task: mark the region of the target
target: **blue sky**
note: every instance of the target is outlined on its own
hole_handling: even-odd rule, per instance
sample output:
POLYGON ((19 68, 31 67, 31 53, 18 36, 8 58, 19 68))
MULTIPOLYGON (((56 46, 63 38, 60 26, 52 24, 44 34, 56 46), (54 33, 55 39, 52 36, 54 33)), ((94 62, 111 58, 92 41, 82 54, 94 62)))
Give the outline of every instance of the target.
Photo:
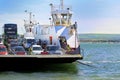
MULTIPOLYGON (((69 5, 71 5, 73 10, 73 19, 72 17, 73 24, 76 20, 78 23, 78 32, 81 33, 105 33, 112 34, 110 33, 119 34, 120 32, 120 0, 64 0, 64 4, 69 5)), ((15 23, 19 24, 20 27, 23 27, 23 20, 26 19, 27 19, 28 15, 23 11, 27 10, 34 13, 35 15, 35 20, 36 20, 41 24, 49 24, 49 20, 48 20, 50 16, 50 8, 49 4, 51 3, 55 4, 59 4, 60 0, 0 0, 0 26, 3 26, 4 23, 15 23)))

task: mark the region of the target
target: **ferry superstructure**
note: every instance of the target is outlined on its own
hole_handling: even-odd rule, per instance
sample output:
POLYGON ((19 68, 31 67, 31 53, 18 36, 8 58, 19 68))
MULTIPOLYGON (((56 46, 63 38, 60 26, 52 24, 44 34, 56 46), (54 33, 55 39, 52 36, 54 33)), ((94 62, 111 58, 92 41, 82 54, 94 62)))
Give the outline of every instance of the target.
POLYGON ((64 6, 63 0, 61 0, 61 4, 57 6, 54 6, 52 3, 50 4, 51 8, 51 17, 53 18, 49 18, 51 24, 49 25, 43 25, 35 26, 34 29, 35 39, 40 40, 43 42, 44 41, 46 41, 47 45, 54 45, 59 47, 59 49, 63 52, 60 54, 55 55, 57 54, 53 54, 48 56, 54 56, 56 55, 56 59, 55 57, 52 59, 55 59, 56 63, 58 61, 58 62, 60 61, 62 63, 67 62, 65 63, 69 62, 73 62, 78 59, 82 59, 83 57, 81 53, 80 47, 80 43, 78 41, 77 26, 77 22, 74 22, 73 25, 71 20, 72 16, 72 8, 68 6, 64 6), (60 59, 61 59, 63 60, 58 60, 60 59), (57 57, 58 56, 60 57, 57 57))

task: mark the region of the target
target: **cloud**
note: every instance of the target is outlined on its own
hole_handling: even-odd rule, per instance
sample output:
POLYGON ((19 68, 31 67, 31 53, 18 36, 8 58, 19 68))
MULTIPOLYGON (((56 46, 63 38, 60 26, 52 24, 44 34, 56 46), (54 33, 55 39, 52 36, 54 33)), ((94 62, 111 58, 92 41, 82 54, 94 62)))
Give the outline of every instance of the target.
POLYGON ((78 28, 79 33, 100 33, 115 34, 119 34, 120 32, 120 18, 100 18, 102 19, 98 18, 100 19, 91 19, 87 20, 89 19, 85 20, 87 19, 83 20, 79 20, 78 23, 79 27, 78 28))
POLYGON ((119 23, 120 19, 120 18, 106 18, 102 19, 96 20, 96 26, 94 27, 96 27, 94 32, 99 33, 110 33, 108 34, 112 33, 116 34, 120 33, 120 21, 119 23))
POLYGON ((23 23, 23 14, 4 14, 0 15, 0 25, 2 25, 6 23, 16 23, 20 25, 24 24, 23 23))

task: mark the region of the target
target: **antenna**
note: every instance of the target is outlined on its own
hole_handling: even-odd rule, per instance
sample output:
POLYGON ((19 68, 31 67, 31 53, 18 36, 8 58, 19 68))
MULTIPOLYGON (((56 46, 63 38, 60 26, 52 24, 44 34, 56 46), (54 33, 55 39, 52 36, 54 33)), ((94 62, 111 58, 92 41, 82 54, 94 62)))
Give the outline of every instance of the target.
MULTIPOLYGON (((26 31, 29 30, 27 31, 31 32, 31 30, 34 24, 33 25, 32 18, 32 12, 28 12, 26 9, 25 12, 29 14, 29 22, 30 23, 26 24, 25 23, 26 31)), ((34 18, 34 15, 33 16, 34 18)), ((24 20, 24 22, 25 22, 25 21, 24 20)))
POLYGON ((26 13, 29 13, 29 24, 33 23, 32 22, 31 20, 32 18, 32 12, 27 12, 29 11, 25 10, 26 13))
POLYGON ((64 4, 63 0, 60 0, 61 4, 61 8, 63 11, 64 5, 64 4))
POLYGON ((53 4, 52 3, 50 4, 51 8, 51 13, 53 10, 53 4))

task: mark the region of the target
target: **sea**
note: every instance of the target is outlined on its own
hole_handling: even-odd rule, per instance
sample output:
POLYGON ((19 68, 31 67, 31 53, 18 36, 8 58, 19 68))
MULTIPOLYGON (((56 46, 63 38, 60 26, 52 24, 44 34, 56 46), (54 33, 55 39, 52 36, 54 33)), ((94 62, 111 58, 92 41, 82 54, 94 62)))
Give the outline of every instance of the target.
MULTIPOLYGON (((0 80, 120 80, 120 43, 118 42, 81 42, 81 47, 84 51, 83 50, 84 56, 83 60, 79 60, 75 62, 71 63, 61 64, 47 65, 43 67, 37 68, 36 70, 35 66, 33 70, 32 68, 29 70, 8 70, 10 71, 4 70, 0 71, 0 80)), ((120 40, 120 34, 81 34, 80 33, 79 38, 84 39, 82 38, 91 39, 106 39, 113 40, 115 39, 120 40)), ((19 67, 23 67, 25 66, 21 66, 19 67)), ((8 67, 10 67, 9 65, 8 67)))

